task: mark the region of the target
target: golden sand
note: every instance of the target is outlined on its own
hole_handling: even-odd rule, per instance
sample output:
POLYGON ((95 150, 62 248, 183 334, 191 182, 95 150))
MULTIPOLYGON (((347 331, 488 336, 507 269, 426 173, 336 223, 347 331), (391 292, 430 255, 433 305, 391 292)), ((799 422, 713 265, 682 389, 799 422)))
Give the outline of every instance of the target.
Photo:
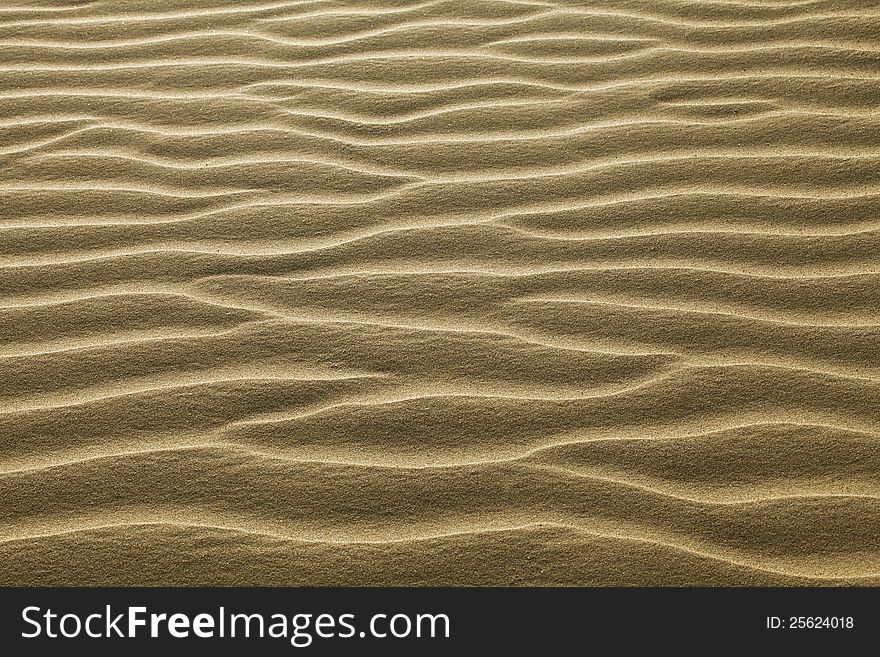
POLYGON ((0 9, 0 584, 507 584, 552 585, 879 584, 880 561, 880 6, 869 0, 403 0, 247 2, 241 0, 35 1, 0 9))

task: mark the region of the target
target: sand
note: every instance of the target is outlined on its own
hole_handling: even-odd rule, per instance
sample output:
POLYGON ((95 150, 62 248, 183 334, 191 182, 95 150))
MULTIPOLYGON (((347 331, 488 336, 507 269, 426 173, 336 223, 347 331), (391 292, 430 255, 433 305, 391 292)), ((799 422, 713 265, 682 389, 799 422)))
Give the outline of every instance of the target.
POLYGON ((0 584, 439 585, 880 585, 880 8, 871 0, 629 0, 102 1, 34 0, 0 6, 0 584))

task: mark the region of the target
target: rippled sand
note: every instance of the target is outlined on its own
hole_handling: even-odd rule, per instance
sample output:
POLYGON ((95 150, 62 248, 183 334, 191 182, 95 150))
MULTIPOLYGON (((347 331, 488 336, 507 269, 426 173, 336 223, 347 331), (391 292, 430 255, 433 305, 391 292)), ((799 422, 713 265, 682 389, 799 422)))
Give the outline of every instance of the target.
POLYGON ((670 584, 879 584, 880 565, 880 7, 866 0, 462 0, 77 2, 36 0, 0 12, 0 584, 670 584))

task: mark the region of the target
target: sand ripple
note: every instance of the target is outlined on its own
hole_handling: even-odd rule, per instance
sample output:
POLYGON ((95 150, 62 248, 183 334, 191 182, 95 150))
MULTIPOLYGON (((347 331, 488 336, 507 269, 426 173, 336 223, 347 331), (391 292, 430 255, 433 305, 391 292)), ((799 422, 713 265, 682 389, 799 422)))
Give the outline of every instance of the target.
POLYGON ((880 10, 858 0, 586 0, 285 1, 184 0, 70 3, 43 0, 0 9, 0 533, 0 584, 739 584, 879 584, 880 562, 880 10))

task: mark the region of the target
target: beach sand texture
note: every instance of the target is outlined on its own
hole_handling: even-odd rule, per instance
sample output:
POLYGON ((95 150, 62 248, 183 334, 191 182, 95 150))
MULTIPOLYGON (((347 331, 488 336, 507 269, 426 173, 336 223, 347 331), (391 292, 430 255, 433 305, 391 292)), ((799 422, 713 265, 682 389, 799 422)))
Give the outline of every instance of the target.
POLYGON ((771 585, 880 584, 880 8, 874 0, 458 0, 34 2, 0 8, 0 584, 438 585, 771 585))

